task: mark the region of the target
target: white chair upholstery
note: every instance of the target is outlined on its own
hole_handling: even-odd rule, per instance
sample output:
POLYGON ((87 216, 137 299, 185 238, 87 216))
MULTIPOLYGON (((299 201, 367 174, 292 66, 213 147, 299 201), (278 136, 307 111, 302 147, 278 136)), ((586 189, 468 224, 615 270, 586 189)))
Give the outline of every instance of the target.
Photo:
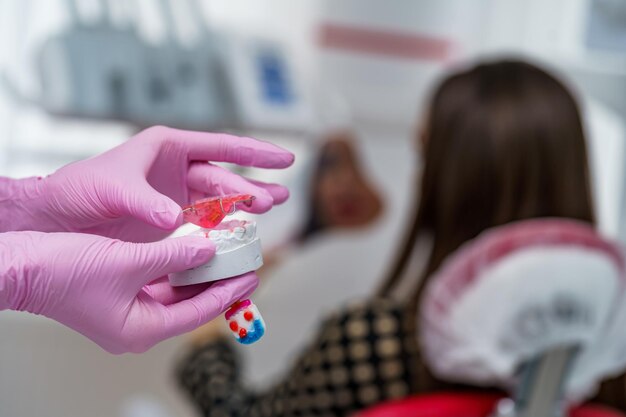
POLYGON ((590 226, 574 221, 553 219, 518 222, 488 231, 464 246, 447 260, 433 277, 425 293, 421 313, 421 337, 425 357, 434 373, 446 379, 481 385, 497 385, 510 390, 519 390, 520 366, 547 353, 570 347, 575 352, 570 363, 561 365, 563 369, 561 397, 568 402, 577 402, 591 394, 601 379, 621 371, 626 367, 626 304, 624 300, 624 261, 618 246, 600 237, 590 226))

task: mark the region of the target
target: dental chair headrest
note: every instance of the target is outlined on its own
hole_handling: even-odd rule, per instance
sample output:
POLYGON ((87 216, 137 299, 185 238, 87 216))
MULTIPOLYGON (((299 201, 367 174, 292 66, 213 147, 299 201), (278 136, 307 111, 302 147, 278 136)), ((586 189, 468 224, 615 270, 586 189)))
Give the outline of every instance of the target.
POLYGON ((623 300, 624 280, 624 259, 617 245, 601 237, 587 224, 569 220, 542 219, 518 222, 487 231, 452 254, 431 279, 422 301, 420 328, 424 354, 433 372, 445 379, 481 385, 498 385, 504 388, 513 388, 519 365, 537 356, 558 347, 575 346, 579 349, 571 371, 565 381, 564 396, 574 402, 590 394, 601 379, 622 369, 626 363, 626 313, 623 300))

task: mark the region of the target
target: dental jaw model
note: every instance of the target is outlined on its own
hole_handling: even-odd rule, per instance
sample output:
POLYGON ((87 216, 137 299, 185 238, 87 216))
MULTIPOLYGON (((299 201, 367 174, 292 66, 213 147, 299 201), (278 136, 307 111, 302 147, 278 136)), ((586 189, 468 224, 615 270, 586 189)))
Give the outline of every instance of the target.
POLYGON ((216 245, 216 253, 213 259, 208 263, 192 269, 172 274, 169 279, 172 286, 182 286, 210 282, 240 275, 256 270, 263 265, 260 240, 256 235, 256 223, 238 220, 233 220, 217 224, 213 229, 201 228, 189 234, 210 239, 216 245))
MULTIPOLYGON (((256 223, 242 220, 221 221, 227 216, 237 211, 237 204, 250 204, 255 197, 248 195, 230 195, 199 200, 189 206, 183 207, 183 216, 185 220, 200 227, 189 234, 208 238, 216 245, 216 254, 207 264, 170 275, 169 279, 171 286, 182 286, 210 282, 234 277, 260 268, 263 264, 260 240, 256 235, 256 223)), ((238 342, 245 344, 252 344, 261 338, 265 332, 265 324, 256 306, 249 300, 242 300, 232 305, 225 316, 230 328, 238 342)))

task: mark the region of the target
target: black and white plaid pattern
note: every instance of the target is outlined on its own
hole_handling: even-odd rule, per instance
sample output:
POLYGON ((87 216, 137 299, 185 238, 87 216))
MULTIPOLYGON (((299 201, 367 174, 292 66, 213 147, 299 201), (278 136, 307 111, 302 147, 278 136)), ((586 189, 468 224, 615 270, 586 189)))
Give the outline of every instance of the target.
POLYGON ((282 382, 263 393, 251 392, 241 385, 240 363, 230 341, 222 340, 210 343, 190 353, 182 362, 178 371, 179 382, 206 417, 272 417, 313 416, 332 417, 347 416, 356 411, 383 401, 400 398, 415 392, 413 366, 418 358, 415 331, 405 320, 401 308, 386 300, 375 300, 366 304, 354 305, 342 312, 334 315, 324 322, 314 343, 305 350, 282 382))

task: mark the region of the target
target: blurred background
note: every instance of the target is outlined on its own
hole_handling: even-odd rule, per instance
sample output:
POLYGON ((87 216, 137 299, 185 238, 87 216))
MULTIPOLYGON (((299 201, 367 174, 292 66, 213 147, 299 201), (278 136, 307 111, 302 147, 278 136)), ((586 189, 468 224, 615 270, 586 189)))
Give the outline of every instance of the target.
MULTIPOLYGON (((325 313, 374 290, 387 270, 407 222, 420 165, 416 142, 422 112, 435 82, 445 72, 484 57, 524 56, 554 71, 571 86, 579 98, 590 142, 593 184, 602 232, 626 243, 626 209, 624 201, 626 146, 626 3, 622 0, 189 0, 0 0, 0 175, 15 177, 49 174, 64 164, 100 153, 120 143, 144 127, 159 124, 191 129, 234 132, 272 141, 297 153, 296 165, 282 173, 233 168, 248 176, 288 184, 293 196, 287 204, 256 220, 267 253, 262 285, 256 299, 270 328, 268 335, 260 344, 245 349, 247 383, 262 387, 282 373, 325 313)), ((185 417, 195 415, 172 383, 172 365, 186 342, 185 336, 163 343, 144 355, 110 356, 83 338, 52 322, 27 314, 0 314, 0 417, 55 416, 185 417)))

